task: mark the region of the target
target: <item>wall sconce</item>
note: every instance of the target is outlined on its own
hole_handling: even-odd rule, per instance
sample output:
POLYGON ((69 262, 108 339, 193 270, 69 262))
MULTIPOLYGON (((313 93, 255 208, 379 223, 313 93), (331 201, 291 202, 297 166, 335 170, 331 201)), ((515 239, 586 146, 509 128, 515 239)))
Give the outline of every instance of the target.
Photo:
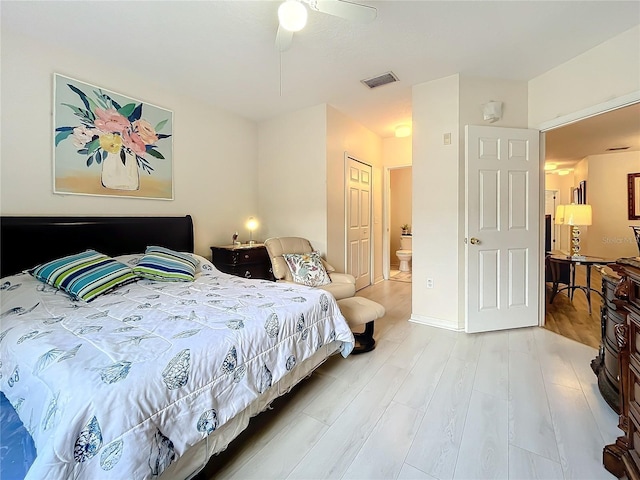
POLYGON ((249 230, 250 234, 250 239, 248 243, 248 244, 252 245, 256 243, 253 239, 253 231, 258 227, 258 223, 256 219, 252 216, 248 218, 248 219, 245 226, 249 230))
POLYGON ((483 119, 492 123, 496 122, 496 121, 501 119, 502 115, 502 102, 496 101, 490 101, 483 105, 483 119))
POLYGON ((412 126, 406 125, 400 125, 395 128, 395 137, 400 138, 406 137, 410 136, 412 132, 411 127, 412 126))

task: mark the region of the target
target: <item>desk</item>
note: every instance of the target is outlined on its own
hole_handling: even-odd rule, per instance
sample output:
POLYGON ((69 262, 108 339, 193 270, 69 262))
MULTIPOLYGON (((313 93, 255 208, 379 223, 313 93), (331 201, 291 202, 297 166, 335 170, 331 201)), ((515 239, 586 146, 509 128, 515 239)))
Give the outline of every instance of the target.
POLYGON ((591 265, 606 265, 616 262, 613 260, 609 260, 597 257, 584 256, 579 258, 574 258, 570 256, 557 254, 548 255, 549 265, 551 270, 553 286, 550 301, 552 303, 557 293, 564 290, 568 290, 568 296, 572 301, 575 290, 580 290, 585 293, 588 305, 589 314, 591 314, 591 292, 593 291, 602 296, 600 290, 590 288, 591 272, 591 265), (569 265, 570 271, 570 278, 569 283, 566 287, 558 288, 560 276, 560 269, 562 265, 569 265), (575 285, 575 269, 577 265, 584 265, 586 268, 586 285, 575 285))

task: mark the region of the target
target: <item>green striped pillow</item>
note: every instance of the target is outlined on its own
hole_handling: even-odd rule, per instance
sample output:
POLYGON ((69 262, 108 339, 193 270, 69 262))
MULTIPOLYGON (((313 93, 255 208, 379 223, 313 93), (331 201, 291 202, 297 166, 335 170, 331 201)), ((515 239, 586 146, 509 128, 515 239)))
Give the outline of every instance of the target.
POLYGON ((76 300, 82 300, 89 302, 99 296, 117 287, 136 280, 136 276, 130 267, 94 250, 88 250, 84 252, 54 260, 40 265, 28 271, 33 276, 37 279, 63 291, 76 300))
POLYGON ((148 246, 144 255, 133 269, 138 276, 158 281, 193 281, 198 264, 198 260, 188 253, 177 252, 163 247, 153 246, 148 246))

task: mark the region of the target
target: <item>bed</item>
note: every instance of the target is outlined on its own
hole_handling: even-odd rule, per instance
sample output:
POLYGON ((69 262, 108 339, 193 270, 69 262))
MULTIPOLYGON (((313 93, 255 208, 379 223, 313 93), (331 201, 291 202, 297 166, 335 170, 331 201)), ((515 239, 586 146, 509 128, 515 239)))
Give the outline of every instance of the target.
MULTIPOLYGON (((221 451, 247 426, 250 418, 267 408, 269 403, 292 388, 332 354, 348 355, 353 347, 353 336, 333 297, 318 289, 259 280, 248 280, 219 272, 208 260, 191 253, 197 264, 194 281, 169 282, 142 278, 106 291, 89 302, 74 301, 65 293, 21 271, 45 262, 92 248, 130 266, 141 265, 146 247, 154 245, 175 252, 193 252, 193 226, 191 217, 1 217, 0 344, 0 389, 38 450, 25 479, 105 479, 191 478, 217 453, 221 451)), ((24 435, 4 435, 2 449, 25 449, 24 435)))

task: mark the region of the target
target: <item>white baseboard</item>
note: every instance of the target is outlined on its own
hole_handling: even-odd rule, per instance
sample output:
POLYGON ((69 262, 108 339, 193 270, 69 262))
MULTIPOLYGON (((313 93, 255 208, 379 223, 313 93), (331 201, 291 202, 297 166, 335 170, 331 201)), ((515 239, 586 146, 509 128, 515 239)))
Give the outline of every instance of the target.
POLYGON ((430 317, 420 315, 412 314, 409 320, 411 322, 430 326, 444 329, 452 331, 464 331, 464 329, 452 324, 452 323, 438 318, 430 317))

